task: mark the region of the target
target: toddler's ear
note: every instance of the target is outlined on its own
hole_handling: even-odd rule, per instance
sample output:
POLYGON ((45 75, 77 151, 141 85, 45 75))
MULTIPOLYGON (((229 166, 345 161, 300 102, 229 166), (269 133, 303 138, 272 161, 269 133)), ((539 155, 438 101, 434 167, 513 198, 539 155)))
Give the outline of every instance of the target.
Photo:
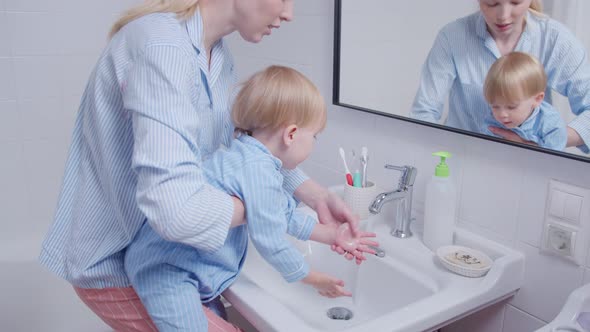
POLYGON ((297 125, 288 125, 283 131, 283 141, 286 146, 290 146, 293 142, 298 130, 298 129, 297 125))
POLYGON ((543 92, 541 92, 536 95, 535 96, 535 107, 537 107, 541 104, 544 99, 545 93, 543 92))

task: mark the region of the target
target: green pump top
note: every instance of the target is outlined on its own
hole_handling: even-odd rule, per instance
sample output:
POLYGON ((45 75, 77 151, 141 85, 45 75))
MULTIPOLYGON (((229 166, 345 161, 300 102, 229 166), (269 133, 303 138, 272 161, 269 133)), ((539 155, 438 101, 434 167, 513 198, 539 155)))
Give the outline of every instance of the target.
POLYGON ((451 153, 443 151, 433 153, 434 156, 438 156, 441 158, 440 163, 436 166, 435 171, 435 176, 440 177, 449 177, 449 168, 447 164, 445 163, 446 159, 451 157, 451 153))

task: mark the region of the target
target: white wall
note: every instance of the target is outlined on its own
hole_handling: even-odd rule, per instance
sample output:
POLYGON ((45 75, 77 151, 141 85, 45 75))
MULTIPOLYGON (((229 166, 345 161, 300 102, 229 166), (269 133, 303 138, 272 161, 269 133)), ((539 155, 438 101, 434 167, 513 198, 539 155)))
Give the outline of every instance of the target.
MULTIPOLYGON (((419 170, 415 193, 416 206, 420 208, 424 199, 424 184, 436 164, 430 152, 446 149, 456 154, 450 163, 461 192, 459 217, 461 226, 520 250, 527 255, 527 282, 517 296, 506 304, 494 306, 448 330, 457 331, 523 332, 532 330, 554 317, 570 292, 590 279, 590 270, 550 257, 537 254, 547 185, 552 178, 590 188, 590 164, 569 160, 446 132, 330 105, 328 129, 320 136, 316 150, 303 169, 326 186, 342 183, 341 167, 336 147, 357 148, 367 145, 371 153, 370 175, 384 187, 392 187, 397 180, 396 176, 381 169, 384 162, 415 165, 419 170)), ((0 0, 0 153, 5 156, 0 164, 0 212, 2 255, 14 255, 25 247, 24 254, 36 257, 42 238, 51 222, 59 187, 73 120, 85 81, 104 43, 109 26, 118 11, 137 1, 127 0, 82 1, 78 0, 0 0)), ((259 45, 245 44, 236 36, 229 37, 242 78, 269 64, 276 63, 293 66, 309 76, 320 88, 330 103, 332 80, 333 0, 296 0, 296 18, 259 45)))
POLYGON ((109 26, 120 11, 139 0, 103 0, 99 1, 77 0, 0 0, 0 156, 0 238, 0 330, 17 332, 36 331, 59 332, 90 331, 109 331, 108 327, 79 300, 68 284, 37 264, 41 242, 52 220, 77 107, 89 73, 105 42, 109 26))
MULTIPOLYGON (((56 202, 75 114, 87 77, 105 42, 109 26, 121 11, 138 0, 79 1, 75 0, 46 1, 42 0, 0 0, 0 151, 4 157, 0 165, 0 222, 2 226, 0 242, 9 248, 21 246, 23 242, 36 244, 19 250, 26 258, 38 256, 41 240, 51 221, 56 202)), ((0 257, 15 255, 8 250, 0 250, 0 257)))
MULTIPOLYGON (((340 100, 343 104, 354 105, 387 113, 408 117, 419 85, 422 67, 440 29, 447 24, 458 17, 473 13, 478 7, 478 1, 454 1, 451 6, 448 2, 437 0, 401 1, 381 0, 371 0, 371 6, 367 6, 367 0, 342 0, 341 17, 340 100), (399 72, 411 72, 411 75, 401 76, 399 72), (407 32, 412 30, 412 38, 408 38, 407 32), (374 8, 380 8, 377 13, 374 8)), ((439 123, 444 123, 445 113, 439 123)))

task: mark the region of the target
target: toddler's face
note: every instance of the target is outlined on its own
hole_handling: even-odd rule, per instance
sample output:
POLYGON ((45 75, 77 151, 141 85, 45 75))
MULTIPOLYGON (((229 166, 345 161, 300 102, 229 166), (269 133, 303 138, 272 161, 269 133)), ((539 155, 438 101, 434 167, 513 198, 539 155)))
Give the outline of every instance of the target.
POLYGON ((287 169, 292 169, 308 158, 312 151, 315 144, 316 138, 320 131, 321 131, 319 126, 313 126, 311 127, 307 127, 299 128, 289 152, 283 159, 283 166, 287 169))
POLYGON ((520 126, 532 113, 535 108, 539 105, 543 98, 536 95, 529 98, 516 102, 508 102, 501 99, 495 100, 490 106, 495 119, 507 128, 514 128, 520 126))

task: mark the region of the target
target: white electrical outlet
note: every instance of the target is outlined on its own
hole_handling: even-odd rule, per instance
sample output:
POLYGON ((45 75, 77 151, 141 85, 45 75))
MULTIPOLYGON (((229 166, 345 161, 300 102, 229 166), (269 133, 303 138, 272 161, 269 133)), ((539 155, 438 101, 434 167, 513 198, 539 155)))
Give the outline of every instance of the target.
POLYGON ((582 266, 585 255, 588 251, 588 246, 590 231, 590 218, 588 218, 590 210, 590 190, 553 180, 552 179, 549 184, 547 199, 545 210, 544 226, 541 243, 540 251, 557 255, 568 259, 582 266))
POLYGON ((576 232, 561 226, 553 224, 549 224, 548 226, 546 242, 546 248, 555 253, 567 257, 573 257, 574 250, 575 246, 575 238, 576 232))

